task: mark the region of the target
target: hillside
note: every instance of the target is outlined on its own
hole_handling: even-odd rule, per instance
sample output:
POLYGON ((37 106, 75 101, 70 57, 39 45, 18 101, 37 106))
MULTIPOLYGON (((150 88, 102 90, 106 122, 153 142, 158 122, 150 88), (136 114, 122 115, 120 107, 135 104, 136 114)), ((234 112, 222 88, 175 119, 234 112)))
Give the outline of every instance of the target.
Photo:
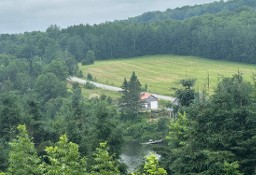
POLYGON ((189 6, 185 6, 180 8, 172 9, 167 9, 166 11, 162 12, 158 11, 154 12, 148 12, 136 17, 130 18, 129 18, 128 22, 145 23, 150 23, 158 21, 173 20, 182 20, 193 17, 206 15, 207 14, 229 13, 230 13, 239 11, 243 9, 249 8, 250 9, 256 9, 256 1, 252 0, 230 0, 226 2, 222 1, 218 1, 211 3, 200 5, 189 6))
MULTIPOLYGON (((172 175, 256 175, 256 87, 256 43, 256 21, 255 0, 235 0, 226 2, 222 2, 166 11, 179 16, 160 20, 154 17, 148 20, 135 22, 129 21, 119 21, 90 26, 81 24, 62 29, 55 25, 49 27, 45 32, 37 31, 11 35, 7 34, 0 35, 0 175, 60 174, 83 175, 130 175, 129 162, 139 164, 130 171, 137 175, 151 174, 172 175), (105 92, 88 83, 82 86, 77 83, 69 83, 70 77, 83 75, 97 82, 124 88, 119 94, 105 92), (146 95, 141 98, 140 82, 152 93, 174 96, 172 88, 176 88, 177 103, 159 102, 159 110, 153 110, 158 106, 154 97, 146 95), (216 5, 219 9, 211 14, 211 5, 216 5), (232 10, 226 10, 228 4, 234 4, 232 10), (141 145, 148 142, 155 144, 149 145, 141 145), (242 3, 248 3, 248 5, 239 7, 242 3), (196 93, 202 90, 210 93, 196 93), (191 77, 197 79, 196 85, 191 77), (146 156, 151 151, 159 155, 150 154, 146 156), (161 157, 158 163, 157 155, 161 157)), ((40 5, 40 9, 47 10, 40 5)))
POLYGON ((133 22, 132 20, 124 21, 107 22, 99 25, 77 25, 71 26, 65 29, 61 29, 55 25, 51 26, 44 32, 35 31, 22 34, 14 35, 5 34, 0 36, 0 54, 8 54, 13 55, 18 58, 27 58, 25 59, 39 58, 49 62, 56 58, 75 58, 79 63, 85 59, 88 53, 94 53, 97 60, 117 58, 124 58, 147 55, 163 54, 188 55, 217 59, 235 61, 249 63, 256 63, 256 45, 254 44, 256 39, 256 21, 255 1, 249 0, 232 0, 234 1, 218 2, 197 6, 185 7, 164 12, 154 12, 138 17, 138 22, 133 22))
POLYGON ((174 92, 170 89, 177 86, 177 81, 187 78, 197 78, 197 88, 202 90, 203 86, 207 84, 207 79, 208 73, 210 78, 210 90, 213 91, 217 84, 219 79, 222 76, 230 76, 238 72, 238 71, 244 74, 244 76, 248 81, 256 69, 254 65, 243 64, 239 63, 211 60, 197 57, 185 56, 156 55, 150 56, 137 57, 129 59, 119 59, 104 61, 98 61, 93 65, 80 67, 86 76, 89 73, 93 75, 94 79, 99 82, 120 87, 124 79, 125 78, 129 78, 130 75, 134 70, 143 86, 147 83, 148 89, 151 92, 169 95, 174 92))

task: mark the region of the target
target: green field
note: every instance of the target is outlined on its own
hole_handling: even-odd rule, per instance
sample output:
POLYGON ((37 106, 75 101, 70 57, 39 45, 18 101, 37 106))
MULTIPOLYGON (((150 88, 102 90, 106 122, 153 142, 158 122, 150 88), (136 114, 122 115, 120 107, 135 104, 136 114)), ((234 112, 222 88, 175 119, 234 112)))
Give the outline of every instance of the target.
POLYGON ((148 56, 136 57, 127 59, 118 59, 102 61, 96 61, 94 65, 84 66, 79 65, 85 76, 89 73, 93 75, 97 82, 120 87, 124 79, 125 78, 129 79, 134 70, 140 81, 143 86, 147 84, 149 91, 152 92, 162 94, 169 95, 173 93, 170 89, 172 87, 176 87, 179 80, 186 78, 196 78, 197 80, 196 88, 201 90, 203 86, 207 81, 207 74, 210 78, 210 87, 211 91, 215 88, 219 78, 222 76, 231 76, 239 71, 240 71, 248 81, 252 75, 252 73, 256 72, 256 66, 254 65, 238 63, 234 62, 220 61, 196 57, 190 56, 161 55, 155 55, 153 56, 148 56))

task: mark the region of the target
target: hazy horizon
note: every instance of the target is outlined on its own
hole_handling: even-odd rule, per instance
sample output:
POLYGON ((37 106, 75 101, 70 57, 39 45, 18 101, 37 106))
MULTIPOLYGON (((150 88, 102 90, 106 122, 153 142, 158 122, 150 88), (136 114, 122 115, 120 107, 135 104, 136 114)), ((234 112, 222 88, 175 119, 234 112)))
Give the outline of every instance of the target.
POLYGON ((51 25, 56 25, 65 28, 72 25, 87 24, 93 25, 109 21, 119 20, 140 15, 146 12, 153 11, 164 11, 169 8, 172 9, 188 5, 202 4, 212 2, 216 0, 185 0, 176 2, 168 0, 143 0, 139 1, 131 0, 104 0, 54 0, 50 1, 40 0, 35 1, 31 0, 2 0, 0 3, 0 21, 1 25, 0 29, 0 33, 22 33, 28 31, 44 31, 51 25))

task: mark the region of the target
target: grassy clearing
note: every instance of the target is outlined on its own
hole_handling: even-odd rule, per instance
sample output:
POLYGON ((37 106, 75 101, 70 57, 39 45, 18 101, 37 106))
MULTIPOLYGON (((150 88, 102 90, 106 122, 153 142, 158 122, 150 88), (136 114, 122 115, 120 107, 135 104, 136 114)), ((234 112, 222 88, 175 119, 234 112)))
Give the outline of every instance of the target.
POLYGON ((120 95, 118 92, 114 92, 102 89, 97 88, 93 89, 87 89, 83 87, 82 88, 82 95, 88 98, 99 97, 103 95, 105 95, 111 97, 114 101, 119 100, 117 99, 121 96, 120 95))
POLYGON ((173 93, 170 89, 172 87, 176 87, 179 80, 186 78, 197 78, 196 88, 201 89, 207 81, 207 76, 209 73, 210 81, 210 89, 211 91, 215 88, 218 81, 221 76, 231 76, 239 71, 243 74, 246 79, 249 80, 253 72, 256 72, 256 66, 254 65, 231 62, 214 60, 190 56, 161 55, 155 55, 153 56, 148 56, 136 57, 128 59, 120 59, 101 61, 97 61, 94 65, 86 66, 80 66, 81 70, 83 71, 84 75, 91 73, 97 82, 120 87, 124 79, 125 78, 129 79, 133 70, 135 72, 143 86, 144 85, 147 84, 149 91, 155 93, 170 95, 173 93))
MULTIPOLYGON (((97 88, 93 89, 87 89, 82 85, 80 85, 82 93, 83 96, 87 98, 99 97, 103 95, 105 95, 112 98, 115 102, 116 101, 120 98, 120 93, 116 92, 114 92, 102 89, 97 88)), ((72 85, 69 83, 67 83, 67 88, 70 93, 72 90, 72 85)))

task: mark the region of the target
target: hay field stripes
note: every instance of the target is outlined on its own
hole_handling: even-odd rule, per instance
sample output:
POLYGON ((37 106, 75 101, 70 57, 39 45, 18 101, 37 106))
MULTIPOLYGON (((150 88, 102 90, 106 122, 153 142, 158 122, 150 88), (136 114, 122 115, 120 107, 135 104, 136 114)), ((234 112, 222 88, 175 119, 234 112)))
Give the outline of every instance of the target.
POLYGON ((173 95, 173 91, 169 88, 177 86, 176 82, 182 79, 187 78, 197 78, 197 83, 196 85, 197 89, 201 89, 206 82, 207 76, 208 74, 210 78, 210 87, 211 91, 215 88, 217 83, 220 76, 231 76, 239 71, 239 72, 243 73, 244 77, 249 81, 253 72, 256 72, 256 65, 245 64, 233 62, 214 60, 209 59, 190 56, 162 55, 155 55, 153 56, 146 56, 130 58, 98 61, 93 65, 85 66, 79 65, 85 76, 89 73, 93 75, 97 82, 114 86, 120 87, 124 79, 125 78, 129 79, 133 71, 135 71, 143 87, 146 83, 150 92, 155 93, 166 95, 173 95))

